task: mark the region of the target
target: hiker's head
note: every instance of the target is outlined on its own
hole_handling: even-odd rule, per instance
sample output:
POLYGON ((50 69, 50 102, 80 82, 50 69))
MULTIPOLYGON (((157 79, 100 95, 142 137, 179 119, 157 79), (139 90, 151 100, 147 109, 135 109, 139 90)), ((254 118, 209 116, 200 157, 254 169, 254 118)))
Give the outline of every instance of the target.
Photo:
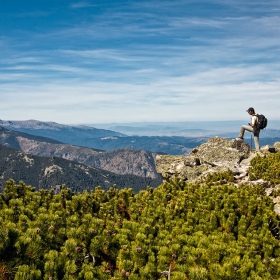
POLYGON ((255 111, 253 107, 250 107, 247 111, 250 115, 255 114, 255 111))

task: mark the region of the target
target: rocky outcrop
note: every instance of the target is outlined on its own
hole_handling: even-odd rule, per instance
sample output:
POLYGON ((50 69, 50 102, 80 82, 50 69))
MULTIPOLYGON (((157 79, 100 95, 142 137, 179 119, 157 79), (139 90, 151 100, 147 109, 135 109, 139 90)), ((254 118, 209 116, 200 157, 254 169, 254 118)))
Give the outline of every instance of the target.
POLYGON ((275 147, 277 152, 279 152, 280 150, 280 142, 276 142, 273 146, 275 147))
POLYGON ((257 155, 263 155, 266 153, 272 153, 280 151, 280 142, 276 142, 273 146, 265 146, 261 148, 260 152, 252 151, 248 143, 236 140, 229 140, 219 137, 215 137, 210 139, 205 143, 193 149, 188 156, 157 155, 156 160, 156 166, 157 172, 161 174, 164 180, 168 181, 176 176, 185 181, 192 183, 203 182, 207 175, 211 173, 221 172, 230 170, 234 176, 234 182, 237 187, 245 183, 262 185, 269 197, 274 201, 275 205, 274 209, 276 213, 280 215, 280 196, 275 196, 275 190, 280 188, 280 185, 273 187, 271 186, 270 182, 261 180, 251 181, 248 175, 248 168, 249 170, 251 160, 257 155))
POLYGON ((164 179, 168 180, 176 175, 183 180, 194 183, 201 180, 210 173, 226 171, 229 169, 233 171, 234 175, 240 179, 247 170, 251 159, 255 155, 251 153, 251 149, 248 143, 235 140, 228 140, 224 138, 216 137, 210 139, 205 143, 193 149, 188 156, 157 155, 156 160, 156 164, 157 172, 161 174, 164 179))
POLYGON ((276 142, 273 146, 267 145, 264 146, 260 148, 260 151, 264 153, 267 152, 274 153, 280 151, 280 142, 276 142))

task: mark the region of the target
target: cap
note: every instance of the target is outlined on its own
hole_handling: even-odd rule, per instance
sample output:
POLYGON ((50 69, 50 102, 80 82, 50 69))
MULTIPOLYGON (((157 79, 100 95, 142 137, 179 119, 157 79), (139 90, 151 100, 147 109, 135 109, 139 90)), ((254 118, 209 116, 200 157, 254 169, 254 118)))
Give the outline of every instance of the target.
POLYGON ((251 107, 245 112, 254 111, 254 109, 255 108, 251 107))

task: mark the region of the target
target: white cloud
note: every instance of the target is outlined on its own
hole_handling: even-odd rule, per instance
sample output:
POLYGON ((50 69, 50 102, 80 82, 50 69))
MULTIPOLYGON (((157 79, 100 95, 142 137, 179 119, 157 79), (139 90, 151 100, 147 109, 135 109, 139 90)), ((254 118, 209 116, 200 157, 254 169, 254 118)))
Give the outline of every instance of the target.
POLYGON ((210 119, 214 120, 225 119, 239 119, 239 110, 242 114, 245 107, 253 106, 267 112, 274 119, 280 119, 279 106, 277 102, 280 81, 262 82, 255 81, 247 82, 249 76, 259 75, 263 70, 260 66, 251 68, 223 68, 181 77, 167 78, 140 85, 131 83, 101 82, 91 82, 83 83, 72 81, 67 84, 63 81, 55 84, 42 84, 37 86, 29 85, 20 85, 16 87, 9 85, 1 85, 0 90, 3 94, 3 100, 1 104, 2 119, 16 119, 11 116, 18 116, 22 119, 39 118, 35 116, 40 110, 40 115, 45 119, 64 123, 85 122, 104 122, 149 121, 178 121, 191 117, 195 120, 210 119), (18 113, 20 108, 24 108, 20 115, 18 113), (245 81, 241 79, 245 75, 245 81))

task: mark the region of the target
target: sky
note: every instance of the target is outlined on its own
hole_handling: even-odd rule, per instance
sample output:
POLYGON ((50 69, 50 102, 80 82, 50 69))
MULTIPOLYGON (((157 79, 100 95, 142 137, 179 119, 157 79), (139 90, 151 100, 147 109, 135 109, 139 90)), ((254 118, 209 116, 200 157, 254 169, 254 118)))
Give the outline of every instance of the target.
POLYGON ((253 106, 258 113, 265 114, 268 119, 280 120, 280 1, 240 0, 163 0, 159 1, 109 0, 96 1, 48 0, 1 0, 0 8, 0 120, 25 120, 34 119, 44 121, 52 121, 65 124, 98 123, 205 121, 247 119, 246 109, 253 106))

